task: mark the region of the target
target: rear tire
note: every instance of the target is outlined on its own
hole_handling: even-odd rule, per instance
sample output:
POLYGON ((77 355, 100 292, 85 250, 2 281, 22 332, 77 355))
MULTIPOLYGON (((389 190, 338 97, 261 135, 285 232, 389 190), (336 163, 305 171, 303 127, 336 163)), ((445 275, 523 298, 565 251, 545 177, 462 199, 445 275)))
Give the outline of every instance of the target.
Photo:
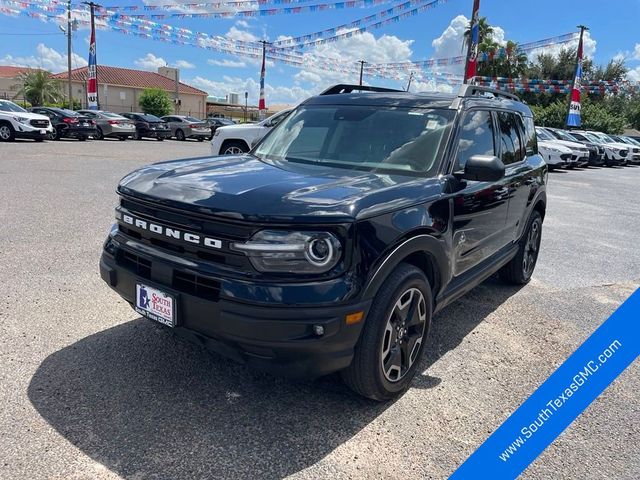
POLYGON ((104 135, 100 127, 97 127, 96 133, 93 137, 97 140, 104 140, 104 135))
POLYGON ((118 137, 119 141, 126 141, 127 139, 127 137, 125 136, 120 136, 118 137))
POLYGON ((133 133, 132 138, 134 140, 141 140, 142 138, 137 130, 133 133))
POLYGON ((83 136, 79 136, 78 139, 78 140, 82 142, 87 140, 87 137, 83 136))
POLYGON ((426 342, 432 315, 432 293, 427 279, 422 271, 412 265, 401 263, 387 278, 376 295, 366 318, 362 333, 356 347, 351 365, 341 372, 344 381, 352 390, 365 397, 379 401, 390 400, 402 394, 408 389, 420 362, 426 342))
POLYGON ((502 280, 509 283, 520 285, 527 284, 530 280, 536 265, 538 257, 542 234, 542 215, 535 209, 531 215, 528 224, 527 229, 520 242, 520 244, 517 255, 499 271, 499 275, 502 280))
POLYGON ((175 136, 178 141, 185 141, 186 139, 184 132, 180 129, 179 128, 176 132, 175 136))
POLYGON ((164 138, 162 137, 157 137, 157 141, 164 141, 164 138))

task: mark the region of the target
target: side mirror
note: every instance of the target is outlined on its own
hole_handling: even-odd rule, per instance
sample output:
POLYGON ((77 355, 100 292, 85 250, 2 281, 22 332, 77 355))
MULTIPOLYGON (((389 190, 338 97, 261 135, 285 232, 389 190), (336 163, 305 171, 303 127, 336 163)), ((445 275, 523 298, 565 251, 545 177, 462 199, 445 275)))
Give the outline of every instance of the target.
POLYGON ((474 155, 467 160, 464 170, 463 178, 467 180, 471 180, 487 182, 492 182, 497 181, 503 178, 505 174, 505 167, 503 163, 497 156, 474 155))

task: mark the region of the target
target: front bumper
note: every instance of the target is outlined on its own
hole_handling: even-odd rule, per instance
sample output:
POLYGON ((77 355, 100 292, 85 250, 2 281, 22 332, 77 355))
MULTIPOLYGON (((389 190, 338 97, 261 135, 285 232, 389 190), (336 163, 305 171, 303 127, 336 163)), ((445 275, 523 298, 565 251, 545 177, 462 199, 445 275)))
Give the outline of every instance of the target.
POLYGON ((177 326, 172 329, 177 334, 218 353, 242 363, 274 374, 296 378, 316 378, 345 368, 351 363, 355 345, 362 329, 363 321, 350 325, 345 322, 345 315, 359 311, 367 313, 371 301, 347 303, 333 306, 300 306, 281 304, 267 306, 236 301, 221 294, 218 298, 209 299, 176 289, 174 284, 164 279, 170 278, 172 271, 181 268, 160 258, 150 257, 144 260, 150 264, 149 275, 140 276, 129 267, 118 260, 122 252, 117 249, 111 253, 104 251, 100 261, 100 277, 133 307, 135 300, 136 283, 143 283, 173 294, 176 298, 177 326), (322 326, 324 332, 321 336, 315 333, 315 326, 322 326))

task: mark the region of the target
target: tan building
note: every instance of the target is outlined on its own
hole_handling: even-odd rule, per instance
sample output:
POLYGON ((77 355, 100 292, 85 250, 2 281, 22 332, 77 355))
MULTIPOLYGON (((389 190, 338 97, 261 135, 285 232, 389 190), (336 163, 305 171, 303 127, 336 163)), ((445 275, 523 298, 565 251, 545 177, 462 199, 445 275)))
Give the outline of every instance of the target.
POLYGON ((3 99, 21 102, 23 99, 19 97, 17 99, 16 96, 22 88, 20 75, 32 69, 26 67, 4 66, 0 66, 0 98, 3 99))
MULTIPOLYGON (((177 99, 175 114, 190 115, 200 118, 206 117, 206 107, 207 93, 201 90, 178 81, 180 72, 176 69, 167 67, 159 67, 158 73, 118 67, 98 65, 97 70, 99 107, 103 110, 118 112, 140 111, 139 98, 145 88, 159 88, 167 91, 172 98, 177 99)), ((87 76, 87 67, 72 70, 72 89, 74 101, 79 101, 84 109, 87 104, 86 84, 87 76)), ((66 85, 67 71, 52 76, 63 82, 63 93, 68 91, 66 85)))

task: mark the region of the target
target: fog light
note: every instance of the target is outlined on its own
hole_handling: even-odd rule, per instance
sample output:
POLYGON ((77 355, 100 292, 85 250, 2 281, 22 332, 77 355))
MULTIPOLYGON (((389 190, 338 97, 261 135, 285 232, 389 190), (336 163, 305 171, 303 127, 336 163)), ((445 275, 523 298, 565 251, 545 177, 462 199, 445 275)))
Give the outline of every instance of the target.
POLYGON ((324 327, 321 325, 314 325, 313 327, 313 331, 316 336, 320 336, 324 335, 324 327))

